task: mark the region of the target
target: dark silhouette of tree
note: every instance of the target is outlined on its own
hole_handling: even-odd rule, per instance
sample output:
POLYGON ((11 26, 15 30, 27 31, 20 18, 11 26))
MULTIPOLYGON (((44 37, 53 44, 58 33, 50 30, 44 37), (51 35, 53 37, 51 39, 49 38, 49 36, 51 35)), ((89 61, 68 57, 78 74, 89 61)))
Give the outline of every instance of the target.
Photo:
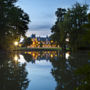
MULTIPOLYGON (((67 59, 66 57, 66 53, 68 52, 60 52, 60 56, 57 57, 57 60, 56 60, 53 58, 50 59, 50 63, 51 61, 53 68, 52 66, 51 72, 53 76, 57 83, 56 89, 54 90, 73 90, 80 85, 81 85, 81 81, 85 79, 79 74, 77 76, 76 73, 75 73, 77 69, 85 65, 89 63, 87 62, 89 58, 90 57, 86 55, 88 54, 79 53, 81 52, 75 53, 71 53, 70 57, 67 59)), ((90 78, 90 75, 88 71, 90 71, 89 68, 90 68, 90 64, 89 67, 85 67, 85 68, 83 67, 83 73, 87 76, 89 75, 89 78, 87 80, 90 78)), ((82 73, 82 69, 79 69, 79 72, 82 73)), ((81 90, 87 90, 89 89, 85 89, 81 88, 83 89, 78 89, 81 90)), ((89 86, 89 81, 88 84, 89 86)))
MULTIPOLYGON (((76 86, 76 80, 74 80, 74 75, 72 70, 71 72, 71 68, 73 67, 69 67, 66 62, 67 62, 67 61, 64 56, 62 57, 59 56, 57 59, 58 60, 52 59, 50 60, 52 64, 53 67, 51 72, 57 83, 56 89, 54 90, 64 90, 62 89, 66 90, 70 90, 75 88, 74 87, 76 86)), ((64 54, 63 53, 63 55, 64 55, 64 54)))
POLYGON ((84 36, 83 34, 82 37, 83 47, 87 47, 87 49, 90 48, 90 44, 89 46, 90 42, 90 12, 88 15, 88 23, 83 25, 82 27, 87 31, 84 32, 84 36))
POLYGON ((26 37, 23 42, 22 46, 25 47, 29 46, 33 43, 32 42, 31 38, 27 37, 26 37))
POLYGON ((27 62, 31 62, 33 59, 31 54, 22 54, 27 62))
POLYGON ((88 64, 86 65, 85 65, 82 67, 77 69, 76 71, 76 75, 79 76, 83 77, 82 79, 81 77, 80 84, 76 89, 77 90, 77 89, 80 90, 89 90, 90 88, 90 65, 88 64))
POLYGON ((64 16, 66 13, 66 9, 60 8, 59 7, 55 13, 57 17, 57 21, 56 21, 54 26, 52 26, 51 31, 53 34, 52 33, 51 37, 57 44, 58 45, 59 45, 63 42, 60 41, 60 37, 62 33, 62 27, 61 29, 60 25, 63 21, 64 20, 64 16))
POLYGON ((71 29, 70 34, 70 44, 72 48, 76 49, 82 45, 81 42, 81 35, 83 35, 85 30, 86 29, 81 28, 83 27, 81 26, 87 22, 87 15, 88 5, 84 4, 86 5, 81 5, 78 3, 76 3, 70 10, 71 26, 71 27, 70 31, 71 29))
POLYGON ((86 29, 82 28, 82 25, 86 23, 87 21, 88 23, 87 19, 87 15, 88 5, 84 4, 85 5, 79 5, 81 4, 77 3, 75 4, 74 4, 72 8, 68 8, 67 10, 65 9, 61 9, 61 8, 56 11, 57 21, 56 21, 54 26, 52 26, 51 30, 53 34, 51 36, 52 39, 59 45, 63 48, 67 47, 66 46, 66 41, 65 41, 68 36, 69 39, 69 47, 73 49, 73 48, 76 49, 82 45, 81 40, 83 33, 84 35, 85 30, 86 29))
POLYGON ((28 28, 27 24, 28 24, 30 20, 29 19, 28 14, 23 11, 22 9, 17 6, 15 6, 15 3, 18 1, 16 0, 0 0, 0 48, 3 49, 8 49, 12 48, 13 44, 14 41, 17 40, 19 41, 21 36, 25 36, 25 34, 28 28))
POLYGON ((40 40, 40 47, 44 46, 43 45, 43 44, 40 40))

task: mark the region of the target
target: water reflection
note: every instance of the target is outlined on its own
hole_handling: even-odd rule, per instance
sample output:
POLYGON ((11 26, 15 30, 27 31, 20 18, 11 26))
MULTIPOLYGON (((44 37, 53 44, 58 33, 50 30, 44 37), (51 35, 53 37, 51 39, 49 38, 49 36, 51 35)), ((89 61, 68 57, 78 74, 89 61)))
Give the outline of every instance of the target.
POLYGON ((70 52, 66 52, 65 54, 65 58, 68 59, 69 59, 70 55, 70 52))
POLYGON ((27 74, 28 74, 25 68, 26 64, 25 63, 21 65, 20 63, 17 63, 18 59, 18 56, 14 54, 4 54, 3 57, 0 57, 0 90, 26 90, 26 89, 28 86, 29 82, 27 78, 27 74))
MULTIPOLYGON (((88 59, 89 59, 87 56, 87 54, 79 53, 76 54, 76 53, 70 55, 70 52, 65 52, 61 54, 57 59, 56 61, 54 58, 49 60, 51 61, 53 67, 52 70, 52 72, 51 72, 57 83, 57 86, 55 90, 73 90, 78 86, 80 85, 79 80, 80 82, 80 77, 77 77, 75 74, 75 70, 82 66, 83 66, 83 65, 88 63, 88 59)), ((89 89, 85 89, 83 90, 87 90, 89 89)), ((82 90, 84 89, 79 89, 82 90)))
MULTIPOLYGON (((87 66, 82 69, 77 69, 89 63, 88 60, 90 60, 90 57, 88 57, 88 53, 84 52, 73 53, 69 52, 53 51, 27 51, 29 52, 11 53, 13 54, 0 55, 0 90, 74 90, 75 88, 81 90, 83 90, 83 89, 81 89, 82 85, 86 87, 85 85, 88 85, 89 87, 90 77, 90 71, 89 69, 90 67, 87 67, 87 66), (84 73, 85 77, 84 81, 82 77, 80 74, 83 74, 84 73), (77 76, 75 73, 76 69, 79 73, 77 76)), ((88 89, 85 88, 84 90, 89 90, 88 89)))
POLYGON ((18 59, 18 55, 15 55, 14 58, 15 61, 17 62, 19 58, 18 59))
POLYGON ((75 89, 78 90, 89 90, 90 88, 90 64, 86 64, 88 65, 85 65, 77 69, 75 72, 77 76, 81 77, 79 81, 79 84, 77 88, 75 89))
POLYGON ((56 58, 56 60, 58 55, 60 55, 58 53, 60 52, 54 51, 31 51, 23 53, 22 54, 27 61, 34 60, 50 60, 50 58, 56 58), (27 57, 29 58, 26 58, 27 57))
POLYGON ((14 59, 14 60, 17 64, 18 61, 20 64, 28 63, 27 62, 23 56, 24 55, 19 54, 15 54, 14 59))

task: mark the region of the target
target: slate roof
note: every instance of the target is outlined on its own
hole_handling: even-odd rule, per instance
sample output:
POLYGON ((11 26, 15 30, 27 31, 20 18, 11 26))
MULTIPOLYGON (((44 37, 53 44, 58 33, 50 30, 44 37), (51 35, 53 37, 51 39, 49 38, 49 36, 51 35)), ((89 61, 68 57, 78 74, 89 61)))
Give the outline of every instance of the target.
POLYGON ((32 33, 31 38, 37 38, 38 41, 50 41, 51 40, 48 36, 46 37, 36 37, 34 33, 33 35, 32 33))
POLYGON ((40 41, 50 41, 50 38, 46 37, 37 37, 37 40, 40 41))

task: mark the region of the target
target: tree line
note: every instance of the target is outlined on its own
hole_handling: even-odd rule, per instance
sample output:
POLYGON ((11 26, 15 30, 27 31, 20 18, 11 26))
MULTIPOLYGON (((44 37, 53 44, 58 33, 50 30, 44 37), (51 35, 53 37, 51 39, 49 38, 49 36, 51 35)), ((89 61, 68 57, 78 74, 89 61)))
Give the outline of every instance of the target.
POLYGON ((55 23, 52 27, 51 29, 52 35, 50 37, 58 44, 56 45, 61 45, 59 46, 63 48, 61 49, 65 49, 66 47, 66 45, 73 50, 75 50, 81 48, 89 47, 90 49, 89 43, 90 45, 90 39, 89 41, 90 37, 90 13, 88 13, 88 8, 90 7, 86 4, 81 5, 80 3, 76 2, 77 3, 73 5, 72 8, 64 9, 66 8, 58 8, 56 12, 55 13, 55 14, 57 18, 56 22, 55 23), (67 42, 66 40, 68 37, 69 41, 67 42))

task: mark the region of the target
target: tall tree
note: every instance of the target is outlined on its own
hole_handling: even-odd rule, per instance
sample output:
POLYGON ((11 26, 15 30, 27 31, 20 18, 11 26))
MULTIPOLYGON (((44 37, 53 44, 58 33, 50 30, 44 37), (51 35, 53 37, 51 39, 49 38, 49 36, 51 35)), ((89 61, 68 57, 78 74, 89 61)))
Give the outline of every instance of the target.
POLYGON ((69 38, 69 43, 70 47, 74 48, 78 48, 81 44, 81 35, 84 34, 85 29, 81 28, 83 27, 81 26, 87 22, 87 15, 88 5, 84 4, 86 5, 81 5, 78 3, 77 3, 73 5, 73 7, 66 10, 60 9, 57 11, 56 10, 57 22, 56 20, 55 24, 51 29, 52 33, 53 33, 51 37, 62 47, 64 46, 65 48, 66 41, 65 41, 68 36, 69 38))
POLYGON ((55 13, 57 17, 57 21, 56 21, 54 26, 52 26, 51 31, 53 34, 52 33, 51 38, 58 44, 56 45, 61 45, 60 38, 60 34, 61 36, 62 31, 61 27, 59 25, 63 22, 64 18, 64 16, 66 13, 66 9, 60 8, 59 7, 55 13))
POLYGON ((89 47, 90 49, 90 44, 89 46, 90 42, 90 12, 88 15, 88 23, 83 25, 82 27, 86 29, 85 30, 84 35, 82 35, 82 40, 85 47, 89 47))
POLYGON ((13 47, 13 43, 15 40, 19 40, 21 36, 25 36, 25 34, 28 29, 28 24, 30 20, 29 21, 29 17, 27 13, 26 13, 20 8, 16 6, 15 7, 15 3, 18 1, 16 0, 0 0, 0 48, 7 49, 11 47, 12 45, 13 47))
POLYGON ((75 3, 77 4, 74 4, 72 8, 70 10, 71 26, 70 37, 70 41, 71 47, 77 48, 81 46, 81 41, 80 43, 81 37, 81 36, 84 32, 85 29, 81 28, 83 27, 81 26, 87 22, 87 15, 88 5, 84 4, 86 5, 80 5, 79 3, 75 3))

